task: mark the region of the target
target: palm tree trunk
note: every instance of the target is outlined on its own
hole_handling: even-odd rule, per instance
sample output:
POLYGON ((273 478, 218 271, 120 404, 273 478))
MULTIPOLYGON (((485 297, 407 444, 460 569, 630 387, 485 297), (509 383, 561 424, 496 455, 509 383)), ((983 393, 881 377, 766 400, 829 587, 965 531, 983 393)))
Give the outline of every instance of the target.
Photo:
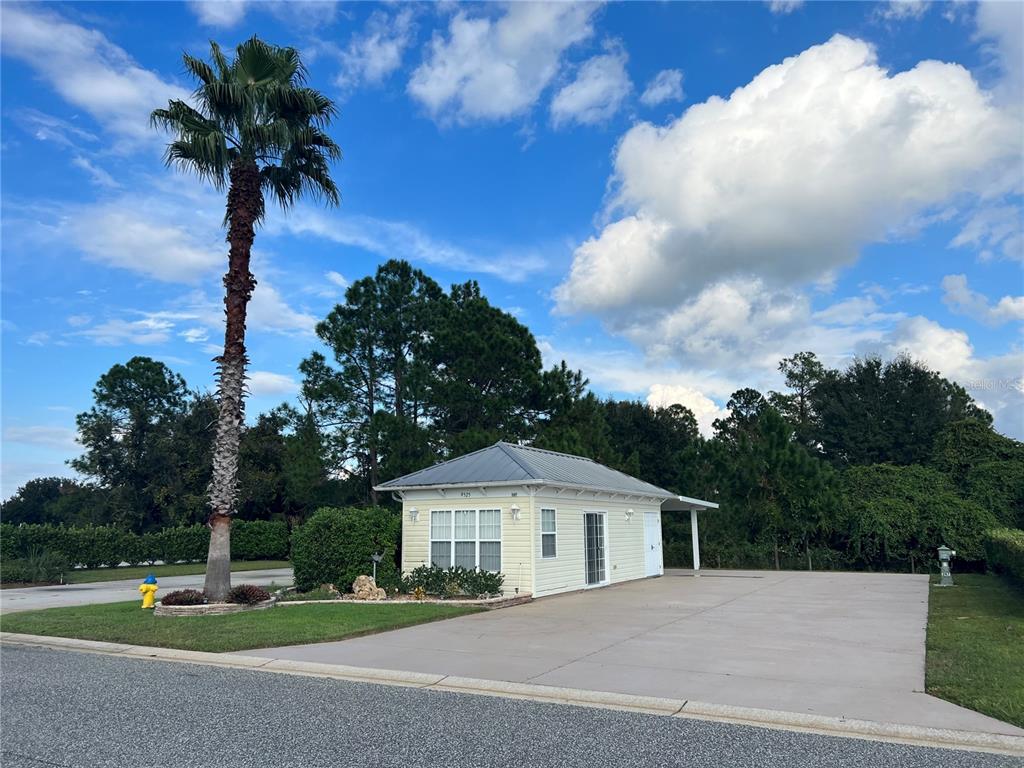
POLYGON ((244 418, 244 388, 246 363, 245 330, 247 306, 257 282, 249 269, 255 226, 263 210, 258 169, 253 162, 236 161, 231 170, 227 206, 229 254, 229 268, 224 278, 226 323, 224 354, 214 360, 218 363, 218 419, 213 451, 212 477, 208 489, 210 508, 208 523, 211 532, 204 592, 210 601, 224 601, 230 590, 230 528, 237 498, 238 451, 244 418))

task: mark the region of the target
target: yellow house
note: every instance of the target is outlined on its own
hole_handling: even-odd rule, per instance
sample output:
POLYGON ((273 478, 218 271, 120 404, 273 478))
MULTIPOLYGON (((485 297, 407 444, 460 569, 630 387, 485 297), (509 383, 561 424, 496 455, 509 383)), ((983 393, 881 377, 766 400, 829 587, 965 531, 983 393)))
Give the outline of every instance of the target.
POLYGON ((403 503, 402 570, 406 573, 421 565, 456 566, 503 572, 505 594, 549 595, 663 574, 661 523, 661 511, 691 511, 695 572, 699 567, 699 544, 696 520, 697 510, 718 508, 716 504, 675 494, 582 457, 500 442, 494 445, 381 484, 376 490, 391 493, 403 503))

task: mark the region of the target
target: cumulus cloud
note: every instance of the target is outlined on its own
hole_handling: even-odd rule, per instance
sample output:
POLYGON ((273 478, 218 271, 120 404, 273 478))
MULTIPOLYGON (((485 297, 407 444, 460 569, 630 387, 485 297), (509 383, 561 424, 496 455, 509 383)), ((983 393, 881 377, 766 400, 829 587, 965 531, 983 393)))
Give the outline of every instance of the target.
POLYGON ((24 61, 66 101, 88 113, 107 130, 120 137, 129 145, 160 140, 149 126, 149 115, 152 109, 171 98, 188 99, 189 92, 152 71, 141 67, 121 48, 110 42, 102 33, 71 22, 49 9, 15 4, 5 4, 3 11, 2 45, 4 55, 24 61))
POLYGON ((966 275, 947 275, 942 281, 943 301, 954 313, 968 316, 992 326, 1000 325, 1012 321, 1024 321, 1024 296, 1005 296, 992 305, 986 296, 969 288, 966 275))
POLYGON ((727 409, 719 407, 713 400, 697 390, 687 386, 663 384, 655 384, 650 387, 646 400, 648 404, 657 407, 665 407, 676 404, 683 405, 694 413, 701 433, 707 437, 713 436, 713 423, 716 419, 725 418, 730 413, 727 409))
POLYGON ((654 106, 667 101, 680 101, 684 99, 683 82, 684 76, 682 71, 677 69, 667 69, 661 71, 651 79, 640 97, 640 102, 647 106, 654 106))
POLYGON ((175 324, 169 320, 155 316, 151 316, 132 321, 119 318, 110 319, 100 324, 74 333, 74 335, 85 338, 101 346, 114 346, 133 345, 142 346, 162 344, 170 340, 175 324))
POLYGON ((252 396, 287 396, 298 392, 298 384, 292 377, 282 374, 266 371, 250 371, 248 375, 248 390, 252 396))
POLYGON ((245 16, 248 4, 247 0, 190 0, 189 6, 201 24, 214 27, 229 28, 239 23, 245 16))
POLYGON ((435 32, 424 61, 414 72, 408 84, 408 92, 436 120, 462 122, 502 120, 527 113, 561 69, 563 54, 569 47, 590 37, 592 33, 591 18, 598 6, 584 3, 521 3, 508 4, 497 18, 489 8, 477 16, 460 10, 452 17, 446 34, 435 32))
POLYGON ((632 83, 626 71, 627 56, 620 43, 612 43, 608 53, 590 58, 580 67, 575 79, 558 91, 552 100, 550 109, 553 123, 556 128, 571 123, 590 125, 598 124, 607 120, 615 114, 632 90, 632 83))
POLYGON ((344 289, 348 287, 350 283, 342 274, 336 271, 327 271, 324 276, 327 280, 340 288, 344 289))
POLYGON ((882 240, 909 220, 958 196, 991 192, 1000 165, 1019 155, 1020 122, 994 105, 963 66, 926 60, 908 71, 892 74, 879 67, 870 44, 839 35, 765 70, 725 99, 715 97, 692 107, 665 127, 641 122, 626 133, 616 150, 614 183, 618 186, 607 215, 615 219, 577 248, 569 276, 554 293, 561 312, 634 312, 636 307, 671 307, 717 280, 750 273, 782 285, 820 279, 855 259, 861 245, 882 240))
POLYGON ((348 45, 340 54, 341 70, 335 81, 343 88, 355 88, 361 84, 378 85, 401 66, 403 55, 413 40, 413 12, 409 7, 392 16, 380 11, 374 11, 369 18, 363 31, 353 36, 348 45))

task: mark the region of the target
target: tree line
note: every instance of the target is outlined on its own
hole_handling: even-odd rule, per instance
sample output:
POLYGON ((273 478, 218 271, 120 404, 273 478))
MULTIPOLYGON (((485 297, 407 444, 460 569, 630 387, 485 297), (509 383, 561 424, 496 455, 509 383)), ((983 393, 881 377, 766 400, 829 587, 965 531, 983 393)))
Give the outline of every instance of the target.
MULTIPOLYGON (((701 543, 709 566, 918 569, 944 541, 974 561, 982 558, 981 537, 990 527, 1024 525, 1024 445, 993 430, 990 417, 963 388, 908 357, 856 359, 842 370, 829 369, 811 352, 799 352, 778 364, 786 386, 780 393, 740 388, 728 401, 728 416, 715 421, 711 438, 701 436, 693 413, 682 405, 663 407, 595 396, 581 372, 562 364, 545 369, 534 336, 516 317, 492 305, 473 281, 444 288, 405 261, 390 261, 349 287, 344 298, 315 329, 322 346, 300 362, 301 386, 297 399, 260 415, 242 430, 239 455, 239 516, 243 519, 285 519, 298 524, 320 506, 394 505, 372 489, 380 482, 503 439, 583 455, 673 491, 720 502, 721 510, 705 516, 701 543)), ((190 389, 182 377, 157 360, 137 356, 102 375, 93 390, 94 406, 76 418, 83 453, 69 464, 86 479, 44 478, 27 483, 1 507, 4 521, 119 525, 137 532, 204 521, 217 409, 211 394, 190 389)), ((683 516, 665 515, 667 563, 688 564, 689 522, 683 516)))

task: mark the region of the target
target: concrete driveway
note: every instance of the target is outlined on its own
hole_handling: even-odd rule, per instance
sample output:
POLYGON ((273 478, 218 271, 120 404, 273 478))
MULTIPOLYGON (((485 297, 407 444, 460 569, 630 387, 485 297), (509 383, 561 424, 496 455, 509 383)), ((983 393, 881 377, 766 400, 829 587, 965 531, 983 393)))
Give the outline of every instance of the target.
MULTIPOLYGON (((54 607, 74 606, 98 603, 107 603, 141 599, 138 589, 141 578, 92 583, 20 588, 0 590, 0 612, 4 613, 54 607)), ((292 568, 232 572, 232 580, 234 584, 244 583, 265 585, 275 582, 279 584, 290 584, 293 579, 292 568)), ((170 591, 188 588, 203 589, 204 574, 184 576, 162 577, 158 579, 160 590, 157 594, 158 598, 170 591)))
MULTIPOLYGON (((670 571, 661 578, 541 599, 526 605, 339 642, 249 651, 248 655, 559 686, 932 727, 1024 735, 1023 730, 923 694, 928 585, 926 576, 884 574, 716 571, 694 578, 688 572, 670 571)), ((363 610, 387 610, 368 605, 363 610)))

